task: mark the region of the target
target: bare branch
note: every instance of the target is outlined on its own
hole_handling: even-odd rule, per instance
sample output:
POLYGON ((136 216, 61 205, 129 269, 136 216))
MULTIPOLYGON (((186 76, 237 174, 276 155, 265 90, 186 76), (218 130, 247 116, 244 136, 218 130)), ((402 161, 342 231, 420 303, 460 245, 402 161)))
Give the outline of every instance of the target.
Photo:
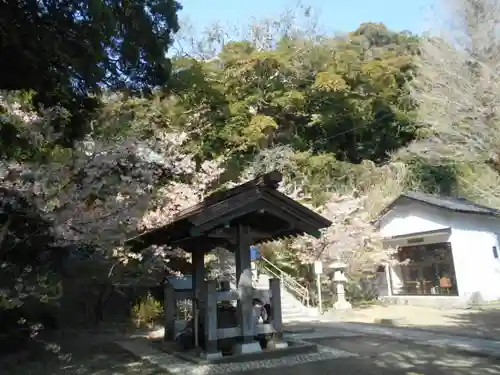
POLYGON ((413 96, 419 105, 419 121, 429 129, 428 136, 412 145, 410 151, 432 160, 451 159, 458 161, 485 161, 497 156, 500 145, 500 78, 499 74, 500 54, 500 43, 498 29, 500 25, 500 2, 492 0, 453 0, 444 2, 441 11, 435 11, 434 35, 422 39, 420 50, 421 54, 417 60, 418 74, 412 85, 413 96))

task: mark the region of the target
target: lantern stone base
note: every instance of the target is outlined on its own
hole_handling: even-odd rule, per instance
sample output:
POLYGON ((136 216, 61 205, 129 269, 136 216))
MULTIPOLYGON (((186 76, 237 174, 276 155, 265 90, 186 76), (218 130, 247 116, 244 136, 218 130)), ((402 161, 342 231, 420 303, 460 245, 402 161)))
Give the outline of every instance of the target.
POLYGON ((339 310, 348 310, 352 309, 352 306, 348 301, 344 300, 342 301, 338 301, 334 303, 334 309, 339 310))

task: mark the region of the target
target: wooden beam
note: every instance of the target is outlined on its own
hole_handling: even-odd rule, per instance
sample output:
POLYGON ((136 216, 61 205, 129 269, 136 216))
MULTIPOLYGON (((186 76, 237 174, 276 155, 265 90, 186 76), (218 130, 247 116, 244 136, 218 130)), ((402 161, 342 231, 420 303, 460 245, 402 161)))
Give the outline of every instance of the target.
MULTIPOLYGON (((241 337, 241 327, 231 327, 229 328, 221 328, 217 330, 217 339, 224 339, 236 337, 241 337)), ((273 325, 274 324, 257 324, 254 329, 255 335, 266 334, 271 334, 277 332, 273 325)))
POLYGON ((221 328, 217 330, 217 338, 220 339, 239 337, 241 336, 241 328, 239 327, 232 327, 230 328, 221 328))
POLYGON ((203 233, 206 233, 214 228, 230 222, 245 215, 256 211, 267 206, 264 202, 260 200, 260 196, 255 194, 236 202, 228 201, 227 211, 218 213, 217 215, 206 216, 202 216, 202 212, 193 220, 193 224, 197 229, 203 233))
MULTIPOLYGON (((212 238, 218 238, 226 240, 233 245, 236 245, 237 239, 237 228, 217 228, 207 234, 207 237, 212 238)), ((272 237, 272 233, 259 231, 255 230, 252 227, 249 234, 252 239, 252 242, 258 242, 259 240, 272 237)))
POLYGON ((239 300, 240 296, 237 290, 231 290, 229 291, 221 291, 217 292, 217 301, 230 301, 239 300))
POLYGON ((209 233, 208 232, 207 237, 211 238, 224 239, 226 240, 233 245, 235 245, 237 240, 237 232, 236 228, 216 228, 209 233))
MULTIPOLYGON (((221 291, 217 292, 217 301, 229 301, 240 300, 240 293, 236 290, 232 290, 228 291, 221 291)), ((272 295, 272 294, 271 290, 262 290, 256 289, 258 290, 253 290, 252 298, 261 299, 269 299, 272 295)))
POLYGON ((194 293, 193 290, 176 290, 178 291, 174 291, 175 300, 178 301, 180 300, 191 299, 194 297, 194 293))
MULTIPOLYGON (((236 290, 231 290, 227 291, 216 291, 216 301, 234 301, 240 299, 240 293, 236 290)), ((174 297, 176 301, 188 299, 192 299, 194 295, 194 290, 176 290, 178 291, 173 290, 172 292, 174 297)), ((265 290, 257 289, 253 291, 252 298, 261 299, 270 299, 272 296, 272 290, 265 290)))

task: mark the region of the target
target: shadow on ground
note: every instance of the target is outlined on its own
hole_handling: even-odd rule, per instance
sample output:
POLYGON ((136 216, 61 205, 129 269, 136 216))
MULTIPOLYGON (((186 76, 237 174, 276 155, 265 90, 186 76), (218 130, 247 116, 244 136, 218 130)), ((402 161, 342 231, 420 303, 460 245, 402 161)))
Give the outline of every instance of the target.
MULTIPOLYGON (((438 374, 471 375, 488 374, 493 375, 500 374, 500 362, 495 359, 471 356, 457 353, 443 348, 429 347, 412 343, 399 341, 389 338, 359 336, 348 338, 330 338, 310 340, 325 346, 357 353, 360 358, 334 361, 335 369, 343 368, 350 373, 366 374, 431 375, 438 374)), ((325 371, 333 368, 324 368, 325 371)))
POLYGON ((464 335, 478 337, 488 338, 498 340, 500 340, 500 305, 499 308, 491 308, 480 310, 471 309, 470 311, 457 314, 446 314, 448 319, 452 322, 453 326, 439 327, 441 326, 434 327, 438 330, 451 333, 458 333, 462 332, 464 335))
MULTIPOLYGON (((326 347, 357 353, 359 357, 333 359, 295 365, 290 367, 282 367, 267 369, 250 370, 242 373, 249 375, 278 375, 284 372, 290 375, 303 375, 335 373, 340 374, 373 375, 433 375, 437 374, 450 375, 500 375, 500 362, 492 359, 461 355, 441 349, 424 346, 398 341, 388 338, 359 336, 355 337, 341 337, 307 340, 326 347)), ((18 366, 16 370, 5 372, 11 375, 63 375, 168 375, 166 371, 141 361, 111 343, 101 343, 96 345, 72 346, 72 359, 69 363, 57 365, 56 363, 18 366)), ((213 369, 198 369, 197 375, 222 375, 213 369)), ((224 372, 229 375, 236 375, 236 373, 224 372)))
MULTIPOLYGON (((307 375, 334 372, 341 374, 372 375, 432 375, 436 374, 453 375, 500 375, 500 360, 492 358, 475 356, 440 347, 415 344, 407 340, 387 336, 363 335, 352 333, 344 336, 334 329, 332 337, 303 339, 309 342, 313 342, 325 347, 357 354, 359 357, 331 359, 285 367, 244 371, 248 375, 277 375, 284 371, 292 375, 307 375)), ((62 345, 62 353, 68 353, 72 356, 69 362, 58 362, 54 359, 48 360, 27 361, 8 369, 0 369, 0 373, 6 373, 10 375, 142 375, 164 375, 168 373, 145 361, 140 360, 116 345, 96 336, 88 336, 85 340, 76 336, 62 345)), ((445 311, 442 313, 451 315, 447 318, 453 319, 453 326, 418 326, 422 329, 429 329, 455 335, 500 339, 500 310, 490 309, 486 310, 470 310, 453 316, 445 311)), ((288 325, 288 329, 298 332, 321 331, 323 326, 333 328, 329 323, 315 324, 300 323, 295 327, 288 325)), ((209 375, 212 371, 205 372, 201 371, 198 375, 209 375)))
POLYGON ((39 358, 14 365, 9 366, 9 368, 0 369, 0 373, 5 373, 11 375, 125 375, 156 375, 165 374, 165 372, 160 370, 155 366, 147 362, 138 359, 118 346, 110 342, 98 342, 94 344, 88 342, 82 343, 65 344, 61 346, 61 353, 65 354, 67 358, 64 360, 58 360, 54 355, 48 355, 43 358, 39 358))
MULTIPOLYGON (((248 375, 277 375, 285 371, 291 375, 325 374, 332 372, 343 374, 372 375, 478 375, 483 374, 500 375, 500 362, 493 359, 469 356, 448 351, 444 349, 429 347, 395 340, 391 338, 356 336, 354 337, 340 337, 306 340, 326 347, 356 353, 359 357, 349 358, 342 358, 295 365, 291 367, 284 367, 244 371, 248 375)), ((151 375, 165 375, 169 373, 145 361, 140 360, 112 343, 101 342, 94 344, 88 342, 84 344, 75 344, 67 345, 62 349, 71 355, 71 361, 64 363, 53 361, 40 361, 24 363, 6 371, 9 375, 151 375)), ((199 375, 221 374, 213 371, 199 372, 199 375)))
POLYGON ((479 338, 491 339, 500 341, 500 304, 493 306, 485 307, 481 309, 473 308, 466 310, 450 310, 405 306, 379 306, 372 316, 370 309, 358 310, 342 313, 340 312, 332 313, 331 317, 333 321, 338 320, 342 322, 355 323, 365 325, 370 325, 374 324, 398 327, 407 327, 435 331, 441 333, 479 338))
POLYGON ((430 325, 414 323, 410 325, 406 325, 403 320, 401 325, 396 321, 394 326, 406 326, 448 334, 468 337, 488 339, 500 341, 500 308, 489 308, 484 310, 474 309, 466 310, 458 312, 450 312, 442 311, 443 318, 447 321, 447 325, 430 325))

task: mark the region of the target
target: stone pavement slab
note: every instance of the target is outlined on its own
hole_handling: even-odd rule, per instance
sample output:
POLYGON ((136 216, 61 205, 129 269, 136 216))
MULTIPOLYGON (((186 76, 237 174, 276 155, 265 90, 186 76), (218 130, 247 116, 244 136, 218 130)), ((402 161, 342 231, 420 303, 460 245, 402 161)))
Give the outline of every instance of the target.
POLYGON ((341 358, 348 358, 356 356, 356 354, 327 346, 318 345, 318 353, 292 355, 276 359, 232 363, 214 364, 201 364, 192 362, 173 355, 168 354, 153 347, 151 343, 144 339, 140 340, 136 340, 116 341, 118 345, 140 358, 153 364, 173 375, 213 375, 235 373, 239 373, 249 371, 261 371, 265 369, 290 368, 302 364, 311 363, 322 361, 335 360, 341 358))

